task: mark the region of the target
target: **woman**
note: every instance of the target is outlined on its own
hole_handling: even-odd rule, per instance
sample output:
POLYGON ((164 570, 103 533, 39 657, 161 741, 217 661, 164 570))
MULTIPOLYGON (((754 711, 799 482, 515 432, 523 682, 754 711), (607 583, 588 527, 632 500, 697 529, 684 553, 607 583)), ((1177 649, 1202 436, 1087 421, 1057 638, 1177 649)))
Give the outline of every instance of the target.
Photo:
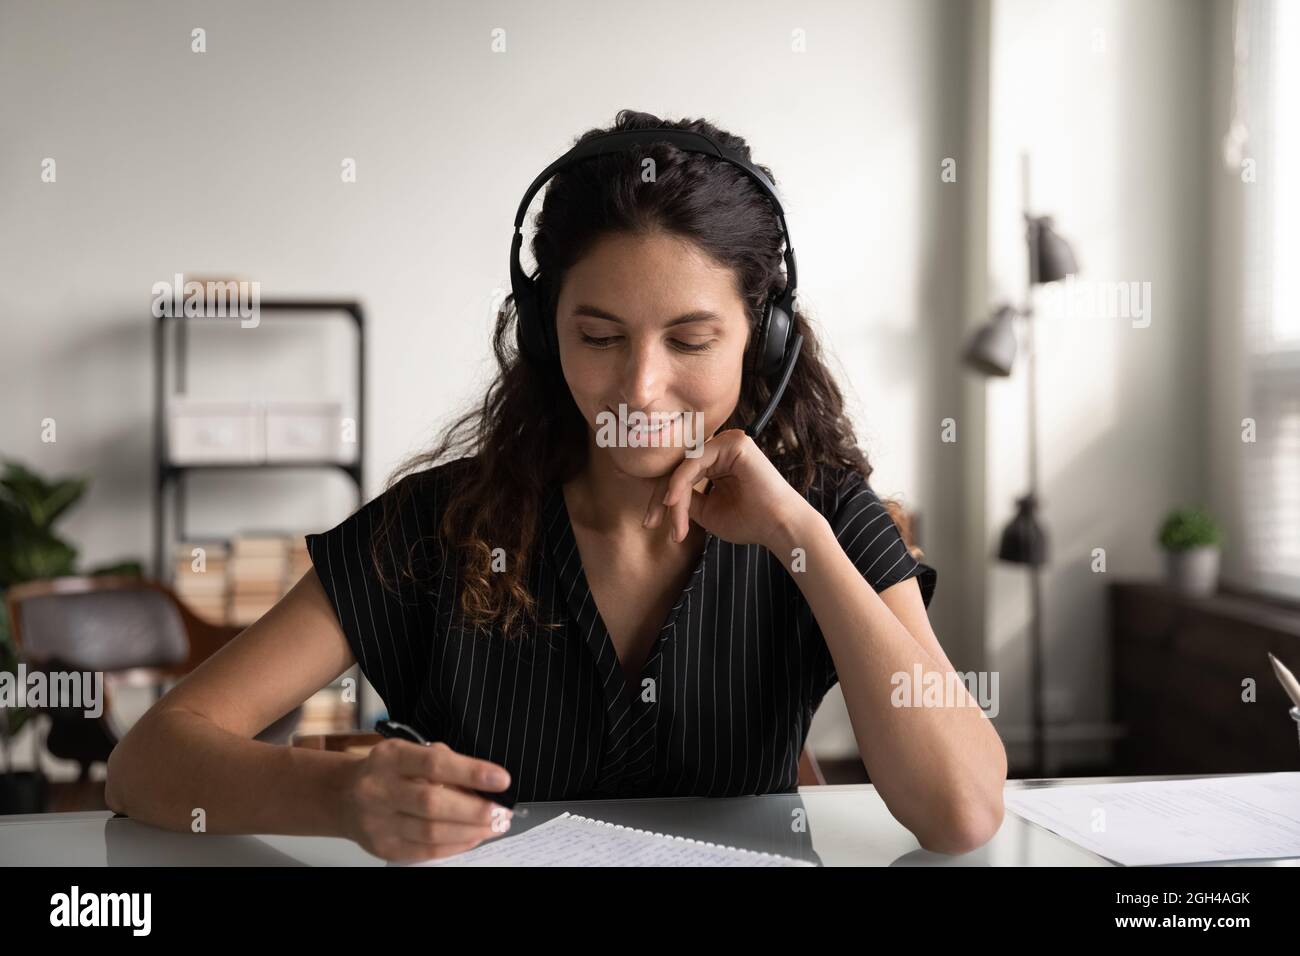
MULTIPOLYGON (((756 181, 731 163, 660 142, 574 163, 550 178, 533 242, 536 289, 554 352, 549 360, 516 334, 513 294, 499 312, 494 341, 500 372, 479 409, 449 425, 437 447, 400 467, 384 492, 333 529, 307 538, 314 567, 273 609, 174 688, 127 735, 110 760, 107 797, 113 809, 164 827, 189 828, 194 808, 203 807, 209 831, 346 835, 387 860, 411 860, 459 853, 508 828, 508 813, 483 794, 542 800, 643 795, 737 795, 794 790, 799 756, 816 708, 829 688, 840 682, 865 767, 890 810, 930 850, 961 853, 987 841, 1002 822, 1006 756, 997 734, 968 694, 953 706, 900 707, 892 693, 901 674, 953 672, 926 616, 938 575, 914 556, 889 510, 867 484, 870 474, 806 316, 792 306, 793 329, 805 341, 784 394, 754 368, 755 326, 770 295, 782 290, 783 221, 756 181), (390 739, 363 756, 276 747, 250 738, 358 661, 393 718, 419 729, 433 747, 390 739), (739 428, 779 396, 765 430, 739 428)), ((701 133, 748 162, 747 144, 702 120, 666 123, 648 114, 622 111, 613 130, 669 127, 701 133)))

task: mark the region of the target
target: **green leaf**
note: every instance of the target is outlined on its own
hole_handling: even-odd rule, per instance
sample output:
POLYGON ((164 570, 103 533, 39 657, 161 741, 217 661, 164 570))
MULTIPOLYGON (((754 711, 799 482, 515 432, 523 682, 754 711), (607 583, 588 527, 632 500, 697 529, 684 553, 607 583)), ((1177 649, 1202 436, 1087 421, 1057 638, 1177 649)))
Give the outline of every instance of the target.
POLYGON ((85 479, 68 479, 56 483, 49 488, 46 498, 41 502, 40 513, 34 517, 42 527, 49 528, 74 504, 84 495, 88 483, 85 479))
POLYGON ((22 547, 7 555, 10 566, 5 570, 11 583, 71 575, 75 573, 77 549, 52 535, 44 534, 32 537, 22 543, 22 547))
POLYGON ((1212 516, 1204 509, 1196 507, 1174 509, 1168 514, 1157 534, 1158 543, 1168 551, 1183 551, 1202 546, 1222 544, 1223 536, 1212 516))
POLYGON ((86 480, 77 478, 47 481, 17 462, 6 462, 4 474, 0 479, 0 486, 8 492, 7 496, 20 514, 26 515, 36 528, 47 529, 83 495, 88 484, 86 480))

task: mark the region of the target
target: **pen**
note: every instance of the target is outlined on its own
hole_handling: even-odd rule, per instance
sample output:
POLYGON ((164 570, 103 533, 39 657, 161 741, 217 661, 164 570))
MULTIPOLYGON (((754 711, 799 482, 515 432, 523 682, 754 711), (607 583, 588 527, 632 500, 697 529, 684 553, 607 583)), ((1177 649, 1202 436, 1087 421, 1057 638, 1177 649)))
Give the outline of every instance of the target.
MULTIPOLYGON (((387 738, 404 739, 428 747, 431 743, 423 737, 416 729, 406 724, 386 719, 382 719, 376 722, 375 730, 387 738)), ((502 794, 473 790, 479 795, 498 805, 514 810, 514 800, 502 794)), ((522 808, 517 811, 517 816, 527 816, 527 808, 522 808)))
POLYGON ((1271 653, 1267 654, 1278 679, 1296 707, 1300 707, 1300 683, 1286 666, 1271 653))

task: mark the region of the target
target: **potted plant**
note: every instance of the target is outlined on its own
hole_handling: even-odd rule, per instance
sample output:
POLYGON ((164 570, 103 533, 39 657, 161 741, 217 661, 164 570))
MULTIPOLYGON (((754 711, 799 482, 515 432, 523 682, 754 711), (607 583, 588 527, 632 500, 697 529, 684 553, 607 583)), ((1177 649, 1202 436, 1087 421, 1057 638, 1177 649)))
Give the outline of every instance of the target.
MULTIPOLYGON (((7 673, 17 680, 19 656, 13 641, 3 594, 9 587, 22 582, 76 574, 77 549, 57 535, 52 527, 84 494, 88 481, 77 478, 45 480, 16 462, 6 461, 0 476, 0 673, 7 673)), ((0 813, 43 812, 47 784, 39 769, 19 772, 13 769, 11 741, 33 714, 26 708, 0 706, 0 813)), ((95 574, 141 574, 141 563, 129 560, 89 572, 95 574)))
POLYGON ((1207 511, 1198 507, 1185 507, 1172 510, 1165 519, 1158 534, 1158 541, 1165 553, 1167 580, 1172 587, 1182 593, 1194 596, 1208 596, 1216 591, 1223 536, 1217 524, 1207 511))

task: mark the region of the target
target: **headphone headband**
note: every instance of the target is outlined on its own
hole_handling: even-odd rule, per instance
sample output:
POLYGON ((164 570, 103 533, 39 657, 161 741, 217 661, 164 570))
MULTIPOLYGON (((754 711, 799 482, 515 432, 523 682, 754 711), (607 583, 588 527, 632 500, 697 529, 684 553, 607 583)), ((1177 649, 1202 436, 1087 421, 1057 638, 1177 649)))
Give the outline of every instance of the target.
POLYGON ((737 166, 759 185, 773 203, 783 235, 786 235, 784 212, 777 188, 764 172, 746 160, 723 149, 706 135, 693 131, 670 128, 653 128, 615 131, 597 136, 578 144, 554 161, 535 178, 525 194, 518 208, 514 223, 515 231, 521 230, 528 208, 538 191, 559 171, 580 161, 597 156, 623 152, 634 146, 646 146, 666 142, 683 151, 711 155, 737 166))

